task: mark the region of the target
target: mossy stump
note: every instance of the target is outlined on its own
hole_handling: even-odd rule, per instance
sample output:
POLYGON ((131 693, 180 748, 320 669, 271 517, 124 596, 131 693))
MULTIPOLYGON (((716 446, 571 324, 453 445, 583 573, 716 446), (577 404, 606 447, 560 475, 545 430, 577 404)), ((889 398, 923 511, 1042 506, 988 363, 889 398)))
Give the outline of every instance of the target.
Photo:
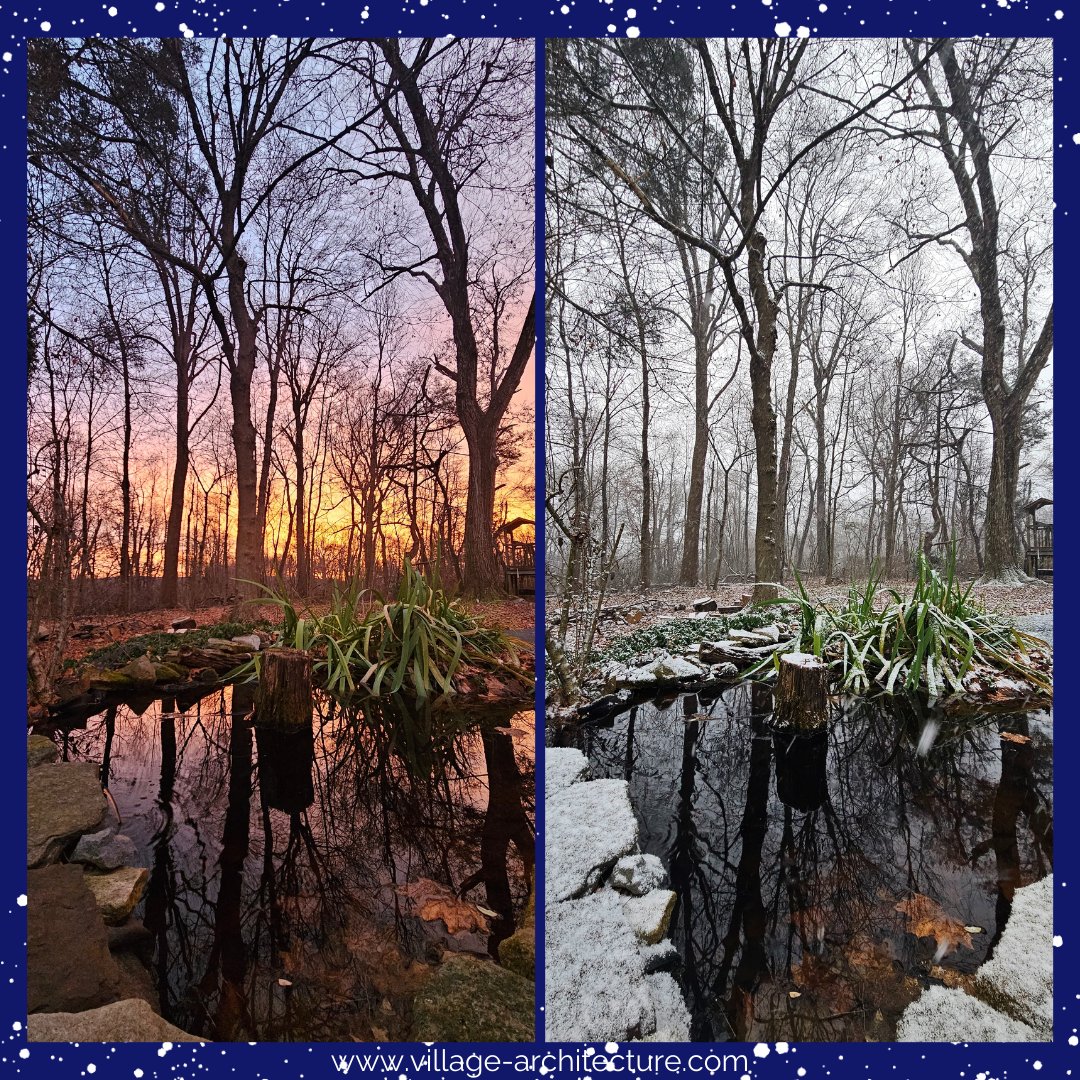
POLYGON ((262 726, 293 729, 311 723, 313 705, 312 692, 312 664, 310 656, 303 651, 292 649, 273 649, 262 655, 260 676, 255 705, 255 720, 262 726))
POLYGON ((821 659, 811 654, 790 653, 781 657, 774 699, 774 720, 778 725, 803 731, 813 731, 825 725, 828 715, 828 668, 821 659))

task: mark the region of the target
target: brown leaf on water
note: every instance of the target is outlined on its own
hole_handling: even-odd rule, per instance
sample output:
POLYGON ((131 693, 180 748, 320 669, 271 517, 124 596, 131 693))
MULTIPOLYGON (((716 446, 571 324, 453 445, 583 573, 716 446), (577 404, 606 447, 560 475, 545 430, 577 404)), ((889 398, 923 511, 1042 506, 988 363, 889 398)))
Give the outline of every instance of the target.
POLYGON ((457 897, 450 888, 425 878, 420 878, 414 882, 398 887, 396 891, 405 898, 418 916, 425 921, 442 920, 451 935, 464 931, 478 931, 484 933, 489 931, 488 921, 475 905, 457 897))
POLYGON ((973 947, 971 936, 965 928, 964 924, 948 915, 935 901, 921 894, 916 893, 909 899, 895 904, 895 910, 905 915, 908 923, 907 930, 918 937, 930 936, 934 938, 940 946, 946 946, 947 950, 962 946, 969 949, 973 947))
POLYGON ((1030 737, 1008 731, 1001 731, 1000 736, 1001 740, 1017 744, 1026 744, 1031 742, 1030 737))

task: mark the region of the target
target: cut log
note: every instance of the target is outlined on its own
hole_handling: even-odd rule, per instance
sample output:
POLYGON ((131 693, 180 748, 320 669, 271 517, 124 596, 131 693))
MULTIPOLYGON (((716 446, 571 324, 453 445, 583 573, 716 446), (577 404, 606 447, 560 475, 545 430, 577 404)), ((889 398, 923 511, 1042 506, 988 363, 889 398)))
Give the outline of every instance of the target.
POLYGON ((780 725, 803 730, 813 730, 825 724, 828 716, 828 668, 824 662, 811 654, 790 653, 781 657, 775 695, 774 720, 780 725))
POLYGON ((313 704, 312 695, 312 665, 310 656, 303 651, 291 649, 277 649, 266 652, 262 657, 260 676, 255 709, 255 721, 261 725, 291 728, 311 724, 313 704))

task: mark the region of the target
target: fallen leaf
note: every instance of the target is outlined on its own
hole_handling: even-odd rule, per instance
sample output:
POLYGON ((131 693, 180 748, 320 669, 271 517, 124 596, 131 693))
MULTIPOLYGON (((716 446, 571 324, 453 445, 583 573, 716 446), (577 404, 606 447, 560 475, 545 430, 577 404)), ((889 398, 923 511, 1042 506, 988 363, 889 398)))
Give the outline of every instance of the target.
POLYGON ((946 951, 961 946, 969 949, 973 947, 970 934, 962 923, 948 915, 935 901, 921 894, 916 893, 909 899, 895 904, 895 910, 905 915, 908 921, 908 930, 917 937, 929 936, 934 938, 940 947, 944 947, 946 951))
POLYGON ((985 929, 979 926, 971 925, 967 925, 963 928, 970 934, 980 934, 985 933, 985 929))
POLYGON ((464 931, 479 931, 485 933, 489 931, 489 925, 483 913, 474 905, 457 897, 450 888, 425 878, 420 878, 414 882, 398 887, 397 892, 408 900, 423 921, 442 920, 451 935, 464 931))
POLYGON ((1001 731, 1000 736, 1001 740, 1017 744, 1026 744, 1031 742, 1030 737, 1008 731, 1001 731))
POLYGON ((801 997, 801 991, 788 991, 788 998, 795 999, 801 997))

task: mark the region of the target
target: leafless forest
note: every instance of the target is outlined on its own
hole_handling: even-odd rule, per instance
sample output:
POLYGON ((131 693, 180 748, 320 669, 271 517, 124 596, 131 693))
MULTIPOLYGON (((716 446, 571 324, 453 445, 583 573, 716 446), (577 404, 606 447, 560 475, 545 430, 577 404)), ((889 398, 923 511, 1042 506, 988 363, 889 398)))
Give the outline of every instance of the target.
POLYGON ((28 569, 32 624, 83 610, 187 604, 211 595, 252 594, 252 582, 280 577, 303 595, 334 578, 384 586, 407 558, 478 594, 502 584, 499 554, 516 523, 532 527, 532 396, 527 375, 533 347, 534 59, 532 43, 501 40, 89 40, 30 42, 29 153, 28 569))
POLYGON ((954 543, 964 572, 1005 581, 1023 580, 1022 507, 1051 495, 1051 47, 1046 40, 777 40, 572 40, 549 42, 547 62, 547 484, 549 581, 606 579, 623 586, 753 579, 755 599, 767 599, 794 570, 836 579, 878 568, 887 576, 908 577, 919 549, 938 559, 954 543))

